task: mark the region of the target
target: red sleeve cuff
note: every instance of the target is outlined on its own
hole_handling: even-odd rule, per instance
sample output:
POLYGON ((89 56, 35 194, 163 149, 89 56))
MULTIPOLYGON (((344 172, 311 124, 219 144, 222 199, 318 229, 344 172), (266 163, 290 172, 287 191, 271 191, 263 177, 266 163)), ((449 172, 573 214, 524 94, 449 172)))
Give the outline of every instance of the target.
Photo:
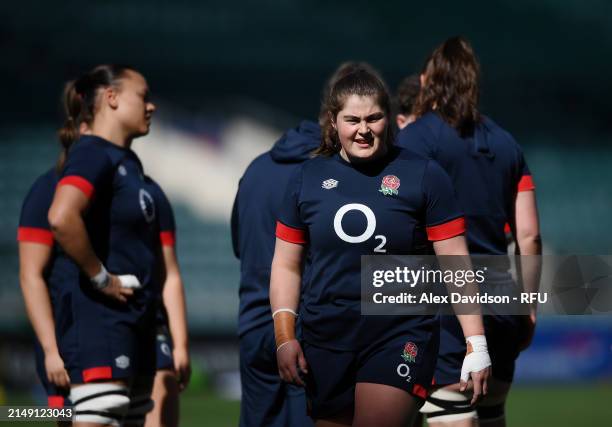
POLYGON ((303 244, 307 243, 306 231, 305 230, 289 227, 283 224, 279 221, 277 221, 276 230, 276 236, 281 239, 288 242, 298 244, 303 244))
POLYGON ((160 234, 160 238, 162 246, 165 246, 174 247, 176 243, 176 236, 174 231, 161 231, 160 234))
POLYGON ((518 184, 518 192, 531 191, 535 189, 535 186, 531 175, 523 175, 518 184))
POLYGON ((453 220, 435 226, 431 226, 426 228, 428 240, 433 241, 438 241, 448 239, 465 233, 466 229, 465 219, 462 216, 453 220))
POLYGON ((94 193, 94 186, 88 181, 82 177, 73 175, 74 176, 68 176, 61 179, 58 184, 58 187, 64 185, 71 185, 77 188, 83 192, 87 198, 91 198, 94 193))
POLYGON ((51 231, 43 228, 25 227, 18 227, 17 241, 22 242, 27 242, 40 243, 49 246, 53 246, 53 235, 51 231))

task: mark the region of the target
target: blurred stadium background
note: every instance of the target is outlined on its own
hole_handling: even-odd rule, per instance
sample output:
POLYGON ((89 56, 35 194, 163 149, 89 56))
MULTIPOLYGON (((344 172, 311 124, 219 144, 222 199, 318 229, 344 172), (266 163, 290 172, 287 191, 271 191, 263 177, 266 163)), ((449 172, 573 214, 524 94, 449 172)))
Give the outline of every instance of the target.
MULTIPOLYGON (((611 254, 612 237, 612 103, 612 4, 605 1, 540 1, 512 0, 411 4, 407 2, 319 1, 187 2, 97 0, 88 2, 3 2, 0 6, 3 23, 0 29, 2 101, 0 105, 0 404, 42 402, 43 395, 34 375, 31 335, 19 290, 15 236, 21 202, 33 180, 53 163, 58 149, 54 133, 60 123, 59 98, 63 82, 101 62, 131 63, 148 78, 158 109, 151 134, 134 144, 148 174, 160 182, 172 200, 177 215, 179 255, 187 292, 194 375, 191 387, 183 399, 184 425, 236 425, 240 389, 236 332, 239 267, 230 250, 229 215, 239 178, 250 160, 270 147, 285 129, 305 118, 316 118, 323 81, 342 60, 367 60, 380 69, 393 90, 403 76, 418 71, 428 51, 450 35, 463 34, 473 41, 483 67, 482 110, 512 132, 523 146, 536 181, 546 254, 611 254)), ((517 375, 517 388, 508 405, 510 425, 607 425, 612 415, 612 319, 609 315, 541 318, 533 346, 520 357, 517 375)))

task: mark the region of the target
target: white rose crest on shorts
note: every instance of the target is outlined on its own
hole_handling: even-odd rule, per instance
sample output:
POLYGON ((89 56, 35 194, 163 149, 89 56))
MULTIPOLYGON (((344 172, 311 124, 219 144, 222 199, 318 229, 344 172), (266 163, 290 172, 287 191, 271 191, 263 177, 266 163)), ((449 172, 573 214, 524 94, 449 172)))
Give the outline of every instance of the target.
POLYGON ((400 186, 400 180, 397 176, 393 175, 386 175, 382 180, 381 186, 379 191, 385 195, 398 195, 398 189, 400 186))

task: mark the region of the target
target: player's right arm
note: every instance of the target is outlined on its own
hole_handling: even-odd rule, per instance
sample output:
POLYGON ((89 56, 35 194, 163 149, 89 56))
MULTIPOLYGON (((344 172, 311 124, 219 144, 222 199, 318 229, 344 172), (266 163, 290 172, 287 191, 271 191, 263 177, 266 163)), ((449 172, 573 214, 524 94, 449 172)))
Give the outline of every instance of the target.
POLYGON ((298 369, 303 373, 307 373, 307 364, 300 345, 295 336, 295 325, 300 297, 303 261, 305 256, 305 246, 308 241, 307 226, 302 222, 298 206, 301 188, 301 169, 297 168, 288 182, 280 214, 280 218, 276 226, 276 239, 275 250, 272 263, 270 285, 270 300, 275 333, 277 352, 277 360, 280 376, 284 381, 304 386, 299 374, 298 369))
POLYGON ((298 365, 303 373, 307 373, 307 365, 300 345, 295 336, 295 321, 299 304, 303 259, 305 251, 301 244, 293 243, 277 238, 272 264, 270 288, 270 299, 273 316, 277 351, 277 359, 280 376, 284 381, 304 386, 304 384, 298 372, 298 365))
POLYGON ((85 149, 75 150, 68 158, 64 174, 57 187, 48 215, 49 223, 55 240, 72 259, 102 293, 121 302, 126 302, 128 297, 133 294, 133 289, 123 288, 117 276, 108 273, 94 251, 89 238, 83 217, 89 206, 97 185, 101 184, 107 178, 112 166, 103 153, 83 147, 85 149))

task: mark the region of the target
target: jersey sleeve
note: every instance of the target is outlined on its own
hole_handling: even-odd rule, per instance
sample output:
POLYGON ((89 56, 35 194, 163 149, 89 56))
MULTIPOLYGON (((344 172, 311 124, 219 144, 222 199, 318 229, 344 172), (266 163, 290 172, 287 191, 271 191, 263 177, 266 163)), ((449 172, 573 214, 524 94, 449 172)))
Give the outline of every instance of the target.
POLYGON ((176 244, 176 225, 173 210, 169 200, 159 185, 158 190, 159 195, 158 202, 159 204, 158 209, 159 217, 160 239, 162 246, 174 247, 176 244))
POLYGON ((53 245, 53 237, 47 217, 54 195, 54 182, 49 182, 41 177, 34 184, 28 193, 23 203, 18 226, 17 240, 20 242, 30 242, 43 244, 49 246, 53 245))
POLYGON ((281 239, 288 242, 298 244, 306 244, 308 240, 307 226, 302 221, 299 210, 299 200, 302 183, 302 167, 298 167, 294 172, 288 182, 282 204, 279 217, 276 226, 276 236, 281 239))
POLYGON ((460 210, 453 186, 449 176, 446 173, 435 161, 429 161, 426 166, 423 181, 423 189, 425 200, 425 205, 426 229, 428 240, 433 241, 445 240, 463 234, 466 230, 466 226, 462 211, 460 210))
POLYGON ((520 175, 517 187, 518 192, 531 191, 535 190, 535 186, 532 175, 523 154, 522 150, 519 150, 519 175, 520 175))
POLYGON ((75 187, 82 191, 88 199, 93 197, 96 190, 105 185, 112 176, 113 164, 103 149, 90 145, 78 146, 78 142, 76 147, 69 153, 61 179, 57 186, 70 185, 75 187))

